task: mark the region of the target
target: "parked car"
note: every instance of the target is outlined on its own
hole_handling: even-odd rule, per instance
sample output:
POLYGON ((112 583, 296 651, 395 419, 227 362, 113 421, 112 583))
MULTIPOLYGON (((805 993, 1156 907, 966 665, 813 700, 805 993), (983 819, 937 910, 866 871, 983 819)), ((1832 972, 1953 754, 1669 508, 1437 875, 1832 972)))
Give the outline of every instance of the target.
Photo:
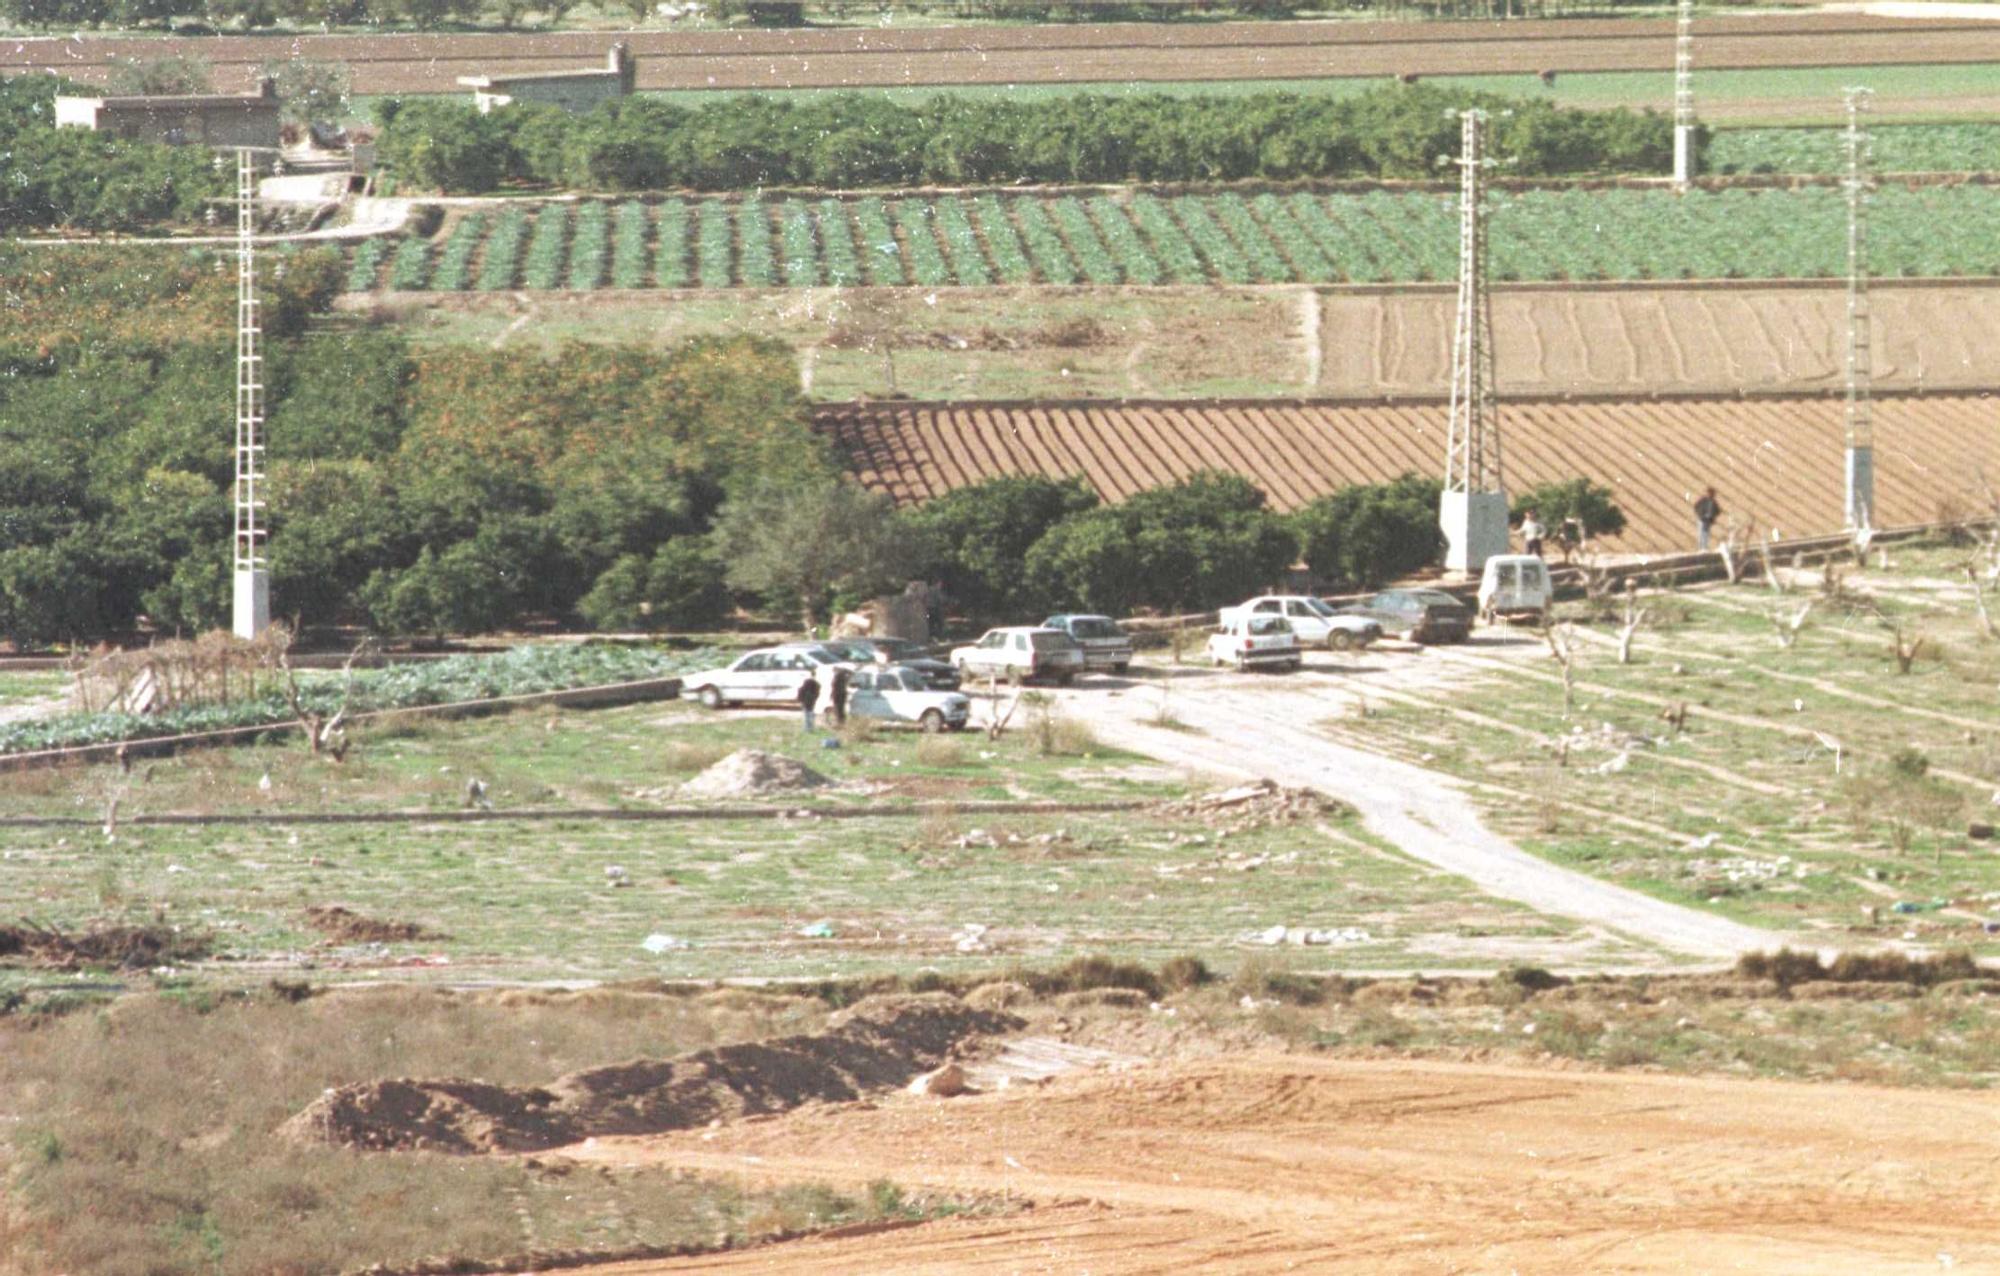
POLYGON ((1487 559, 1484 565, 1478 595, 1478 615, 1490 623, 1499 618, 1528 618, 1545 625, 1548 621, 1554 595, 1552 580, 1546 564, 1539 555, 1499 555, 1487 559))
POLYGON ((749 651, 725 667, 691 674, 682 680, 682 694, 696 696, 704 706, 713 709, 745 703, 795 703, 798 691, 809 671, 822 677, 832 667, 845 664, 836 653, 819 644, 789 644, 749 651))
POLYGON ((973 644, 952 649, 949 661, 963 677, 1000 677, 1016 683, 1042 677, 1067 686, 1085 667, 1084 651, 1064 632, 1049 627, 1001 627, 989 631, 973 644))
POLYGON ((1043 627, 1059 630, 1067 634, 1083 651, 1086 670, 1108 669, 1116 673, 1126 673, 1133 658, 1133 647, 1130 637, 1109 617, 1100 615, 1062 614, 1050 617, 1043 622, 1043 627))
POLYGON ((969 719, 970 702, 967 696, 955 691, 938 691, 928 686, 926 676, 921 670, 908 666, 893 665, 884 667, 865 667, 855 672, 850 683, 847 710, 850 716, 892 722, 914 723, 925 733, 964 730, 969 719))
POLYGON ((1419 643, 1464 642, 1470 637, 1473 615, 1472 610, 1451 594, 1431 589, 1396 589, 1379 592, 1365 601, 1336 609, 1343 614, 1363 616, 1377 621, 1385 631, 1419 643))
POLYGON ((1302 645, 1323 645, 1329 649, 1341 651, 1364 648, 1381 636, 1382 626, 1370 617, 1344 613, 1316 597, 1305 595, 1267 595, 1254 598, 1235 607, 1221 609, 1218 619, 1225 627, 1243 614, 1284 615, 1302 645))
POLYGON ((1288 619, 1281 614, 1253 613, 1238 613, 1224 626, 1208 638, 1206 646, 1211 661, 1218 666, 1232 665, 1240 671, 1252 668, 1265 667, 1295 670, 1300 667, 1302 656, 1297 636, 1288 619))
POLYGON ((930 688, 937 690, 957 690, 961 684, 960 674, 949 662, 932 657, 926 645, 909 639, 878 637, 829 639, 821 645, 858 666, 879 665, 895 665, 920 671, 930 688))

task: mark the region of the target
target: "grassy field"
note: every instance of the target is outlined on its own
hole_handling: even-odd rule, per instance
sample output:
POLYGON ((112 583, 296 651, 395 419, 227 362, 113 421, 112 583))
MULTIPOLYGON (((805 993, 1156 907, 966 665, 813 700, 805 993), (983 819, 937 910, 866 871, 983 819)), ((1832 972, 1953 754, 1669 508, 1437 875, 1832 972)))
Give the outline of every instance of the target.
MULTIPOLYGON (((78 817, 74 825, 0 829, 0 887, 33 922, 79 932, 98 923, 163 921, 213 937, 216 959, 164 977, 233 985, 301 971, 336 981, 396 974, 444 981, 744 976, 813 978, 1095 953, 1149 960, 1193 952, 1225 966, 1258 949, 1249 937, 1274 925, 1363 932, 1328 951, 1341 966, 1363 969, 1460 966, 1485 942, 1551 962, 1631 966, 1653 956, 1503 904, 1465 899, 1462 885, 1380 846, 1345 818, 1227 831, 1170 810, 976 815, 950 805, 986 800, 1161 801, 1181 791, 1168 773, 1098 746, 1076 722, 1033 714, 1001 740, 853 734, 835 751, 798 731, 790 713, 715 716, 677 704, 585 713, 537 713, 365 739, 341 767, 280 746, 199 754, 143 767, 129 783, 113 768, 0 777, 0 811, 78 817), (357 826, 283 822, 288 813, 457 809, 474 777, 500 810, 662 805, 680 780, 740 746, 788 753, 845 786, 830 796, 776 798, 781 809, 942 804, 929 812, 856 819, 718 819, 665 823, 576 818, 457 826, 429 820, 357 826), (316 930, 306 910, 337 905, 372 919, 419 926, 419 936, 390 944, 335 942, 316 930), (271 823, 188 827, 133 824, 133 818, 161 812, 264 813, 271 823), (116 793, 122 822, 109 841, 96 824, 116 793)), ((19 965, 0 975, 0 990, 45 982, 45 974, 19 965)))
POLYGON ((1985 923, 2000 916, 2000 858, 1967 828, 1995 817, 1991 799, 2000 785, 2000 644, 1979 634, 1958 565, 1968 557, 1964 548, 1892 549, 1892 568, 1851 573, 1837 595, 1823 595, 1815 572, 1782 597, 1760 583, 1641 596, 1650 613, 1628 666, 1616 663, 1615 617, 1575 616, 1574 707, 1565 713, 1560 666, 1551 658, 1494 659, 1448 652, 1482 679, 1470 693, 1388 696, 1369 719, 1328 722, 1327 731, 1475 781, 1495 826, 1551 860, 1667 899, 1790 933, 1851 943, 1908 939, 2000 952, 1985 923), (1907 675, 1896 672, 1891 625, 1925 641, 1907 675), (1773 614, 1789 618, 1817 598, 1794 645, 1780 648, 1773 614), (1687 706, 1686 728, 1678 732, 1660 716, 1674 705, 1687 706))

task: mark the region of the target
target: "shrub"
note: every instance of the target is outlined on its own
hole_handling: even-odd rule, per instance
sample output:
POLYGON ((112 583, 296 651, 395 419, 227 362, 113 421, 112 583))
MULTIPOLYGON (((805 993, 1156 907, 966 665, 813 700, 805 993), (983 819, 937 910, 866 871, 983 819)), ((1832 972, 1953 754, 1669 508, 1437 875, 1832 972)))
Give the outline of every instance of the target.
POLYGON ((736 206, 736 220, 739 249, 738 268, 741 284, 752 287, 773 287, 778 280, 769 210, 759 199, 746 198, 736 206))
POLYGON ((399 291, 415 291, 425 289, 430 269, 430 245, 424 239, 406 238, 398 243, 389 271, 389 288, 399 291))
POLYGON ((519 205, 509 205, 498 214, 491 233, 487 238, 478 274, 477 287, 479 291, 503 291, 513 287, 519 270, 520 257, 529 232, 527 213, 519 205))
POLYGON ((535 216, 521 272, 523 287, 545 291, 557 287, 563 276, 564 253, 569 230, 570 208, 561 204, 547 204, 540 208, 535 216))
POLYGON ((350 292, 364 292, 373 291, 385 252, 385 241, 379 237, 364 240, 354 248, 344 282, 344 290, 350 292))
POLYGON ((432 289, 439 291, 465 291, 470 283, 472 258, 486 232, 489 215, 484 212, 471 212, 456 225, 439 252, 435 274, 431 282, 432 289))
POLYGON ((1350 487, 1317 499, 1291 517, 1307 563, 1317 578, 1371 588, 1436 562, 1443 548, 1438 519, 1440 482, 1407 474, 1392 483, 1350 487))
POLYGON ((1516 497, 1512 503, 1512 515, 1517 521, 1528 509, 1536 510, 1541 525, 1554 531, 1560 530, 1568 519, 1577 519, 1586 537, 1616 536, 1626 527, 1626 518, 1609 488, 1579 477, 1563 481, 1544 483, 1516 497))

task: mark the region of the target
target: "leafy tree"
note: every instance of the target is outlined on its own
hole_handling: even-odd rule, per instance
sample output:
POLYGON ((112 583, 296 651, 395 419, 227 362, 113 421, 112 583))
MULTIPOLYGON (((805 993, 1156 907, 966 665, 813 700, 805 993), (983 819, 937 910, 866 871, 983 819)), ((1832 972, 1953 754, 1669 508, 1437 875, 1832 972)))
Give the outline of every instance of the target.
POLYGON ((912 512, 910 519, 927 540, 932 572, 941 576, 951 594, 971 614, 993 616, 1024 614, 1040 601, 1040 587, 1031 585, 1026 565, 1027 552, 1044 533, 1064 519, 1095 507, 1099 499, 1085 481, 1077 477, 1055 480, 1037 476, 1007 476, 952 491, 912 512))
POLYGON ((1437 562, 1444 546, 1438 519, 1441 482, 1406 474, 1392 483, 1352 486, 1316 500, 1295 513, 1292 520, 1308 566, 1317 578, 1371 588, 1437 562))
POLYGON ((1070 516, 1034 542, 1025 559, 1026 574, 1043 592, 1044 606, 1118 615, 1130 614, 1140 597, 1141 554, 1123 519, 1115 509, 1101 508, 1070 516))
POLYGON ((602 629, 696 629, 712 627, 726 614, 730 603, 722 565, 698 538, 683 538, 663 544, 650 560, 636 553, 623 556, 598 577, 590 592, 580 602, 577 609, 592 626, 602 629))
POLYGON ((112 94, 136 96, 200 94, 213 91, 211 70, 207 60, 187 55, 168 55, 151 59, 134 58, 114 60, 113 69, 107 80, 107 88, 112 94))
POLYGON ((1511 516, 1517 522, 1528 509, 1536 511, 1541 525, 1557 533, 1568 519, 1577 519, 1585 536, 1591 538, 1616 535, 1625 529, 1626 519, 1610 488, 1593 483, 1588 478, 1578 478, 1542 484, 1522 494, 1512 502, 1511 516))
POLYGON ((907 522, 897 517, 888 496, 867 491, 848 478, 834 478, 800 486, 768 481, 726 502, 716 516, 712 536, 730 585, 794 604, 808 630, 825 617, 828 602, 836 591, 861 596, 889 590, 906 578, 919 561, 919 539, 907 522))
MULTIPOLYGON (((284 122, 302 124, 338 120, 349 112, 352 73, 346 63, 301 58, 267 61, 260 69, 260 75, 273 79, 284 122)), ((316 15, 309 20, 328 26, 354 22, 365 13, 365 6, 344 0, 313 4, 316 15)))

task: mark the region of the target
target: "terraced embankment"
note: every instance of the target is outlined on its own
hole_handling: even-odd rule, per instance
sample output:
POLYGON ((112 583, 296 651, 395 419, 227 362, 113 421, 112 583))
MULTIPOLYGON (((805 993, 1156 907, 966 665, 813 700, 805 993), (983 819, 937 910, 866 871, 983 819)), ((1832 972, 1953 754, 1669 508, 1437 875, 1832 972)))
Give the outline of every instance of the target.
MULTIPOLYGON (((1673 64, 1673 24, 1660 21, 1599 20, 1436 23, 1229 23, 1209 25, 1122 24, 919 29, 448 35, 233 36, 177 39, 68 37, 16 39, 0 53, 0 72, 55 70, 87 82, 102 82, 118 58, 190 55, 209 61, 219 85, 245 84, 267 60, 300 57, 348 63, 355 93, 457 93, 456 76, 568 69, 601 61, 613 40, 624 40, 638 57, 641 90, 683 90, 1228 80, 1648 70, 1669 71, 1673 64)), ((2000 60, 2000 24, 1959 19, 1923 20, 1817 13, 1702 19, 1696 53, 1703 70, 1904 64, 1967 64, 2000 60)))
MULTIPOLYGON (((1448 407, 1442 400, 1307 401, 940 403, 889 402, 822 406, 816 424, 844 450, 861 482, 910 504, 1001 474, 1082 475, 1107 498, 1118 499, 1202 469, 1225 469, 1251 476, 1281 509, 1295 508, 1342 486, 1441 469, 1448 407)), ((1692 548, 1691 502, 1704 486, 1715 484, 1727 511, 1781 537, 1826 533, 1843 525, 1843 402, 1837 397, 1787 396, 1577 400, 1511 399, 1500 409, 1509 490, 1584 475, 1612 487, 1629 520, 1625 534, 1602 544, 1615 553, 1658 553, 1692 548)), ((1897 526, 1933 520, 1952 502, 1962 510, 1984 508, 1977 472, 2000 472, 2000 440, 1989 395, 1968 394, 1880 395, 1875 406, 1878 525, 1897 526)))

